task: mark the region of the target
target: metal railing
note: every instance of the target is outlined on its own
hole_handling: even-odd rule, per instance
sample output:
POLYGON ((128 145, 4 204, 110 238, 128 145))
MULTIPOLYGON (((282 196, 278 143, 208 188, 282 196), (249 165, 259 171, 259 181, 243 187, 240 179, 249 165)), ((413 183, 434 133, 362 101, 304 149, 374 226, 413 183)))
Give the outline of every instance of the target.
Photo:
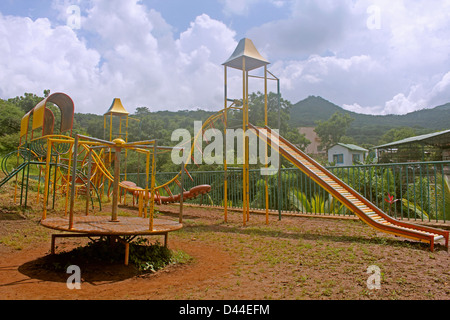
MULTIPOLYGON (((392 217, 413 220, 440 222, 448 222, 450 218, 450 189, 448 177, 450 173, 450 160, 439 162, 420 162, 327 167, 332 173, 392 217)), ((269 197, 269 209, 292 213, 298 213, 316 215, 327 215, 348 216, 353 214, 305 174, 296 168, 282 168, 280 175, 262 176, 259 169, 250 170, 250 210, 265 210, 265 182, 267 178, 269 197), (278 177, 282 180, 278 184, 278 177), (277 207, 281 202, 281 208, 277 207)), ((211 185, 211 193, 185 202, 205 206, 224 207, 224 171, 191 171, 192 181, 186 177, 183 186, 187 190, 193 186, 205 184, 211 185)), ((242 208, 242 168, 234 168, 227 171, 228 181, 228 208, 242 208)), ((127 173, 127 179, 141 185, 145 184, 145 176, 131 173, 127 173)), ((177 173, 157 173, 156 180, 160 184, 171 179, 177 173)), ((178 185, 174 184, 171 188, 171 193, 176 194, 180 192, 178 185)))

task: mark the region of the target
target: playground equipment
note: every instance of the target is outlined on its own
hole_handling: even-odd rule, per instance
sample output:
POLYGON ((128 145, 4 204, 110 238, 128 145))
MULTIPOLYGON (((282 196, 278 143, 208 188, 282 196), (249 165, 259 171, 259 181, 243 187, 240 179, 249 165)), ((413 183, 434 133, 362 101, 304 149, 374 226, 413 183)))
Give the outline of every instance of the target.
MULTIPOLYGON (((105 236, 125 244, 125 264, 128 264, 129 244, 137 235, 164 235, 167 244, 168 233, 182 228, 182 208, 184 199, 190 199, 209 192, 212 188, 207 185, 196 186, 186 191, 183 187, 183 177, 185 173, 190 176, 184 163, 181 172, 181 183, 177 177, 162 185, 156 187, 156 158, 158 153, 169 148, 158 146, 156 140, 129 142, 122 139, 122 135, 128 141, 128 130, 123 135, 121 125, 115 139, 110 141, 79 135, 72 136, 74 106, 71 98, 62 93, 56 93, 45 99, 23 117, 21 125, 20 142, 17 152, 12 153, 3 159, 1 165, 6 177, 0 182, 1 186, 16 176, 15 201, 18 189, 18 174, 22 171, 21 198, 25 190, 25 206, 27 203, 30 166, 36 165, 39 171, 37 204, 40 200, 40 180, 44 179, 43 198, 43 207, 41 225, 48 228, 71 233, 52 234, 52 254, 55 250, 55 239, 61 237, 100 237, 105 236), (140 187, 129 181, 121 180, 121 157, 123 150, 126 162, 127 152, 136 152, 145 156, 145 164, 146 178, 145 187, 140 187), (118 209, 122 190, 125 194, 131 192, 139 207, 139 215, 135 217, 120 216, 118 209), (155 204, 180 203, 180 221, 154 218, 155 204), (91 215, 90 204, 94 207, 93 197, 97 196, 100 210, 105 189, 112 198, 111 216, 91 215), (53 194, 53 208, 55 208, 55 198, 60 194, 65 200, 64 215, 48 216, 48 210, 51 194, 53 194), (84 194, 86 201, 85 214, 81 216, 76 214, 75 201, 79 194, 84 194), (54 135, 55 118, 52 109, 58 107, 61 115, 59 133, 54 135), (17 156, 16 167, 10 171, 7 165, 8 160, 15 154, 17 156), (176 182, 180 188, 180 194, 173 195, 168 185, 176 182), (168 190, 169 196, 163 196, 158 189, 168 190), (28 136, 31 120, 31 137, 28 136)), ((126 116, 126 131, 128 126, 128 113, 122 105, 119 99, 114 99, 112 106, 104 116, 126 116)), ((112 120, 110 120, 110 138, 114 138, 112 120)))
MULTIPOLYGON (((243 128, 245 140, 243 146, 244 150, 243 179, 243 225, 249 218, 249 164, 248 153, 249 147, 248 138, 245 134, 247 130, 251 130, 261 139, 268 143, 272 147, 272 152, 276 151, 342 203, 365 223, 374 228, 383 232, 431 244, 429 245, 432 252, 435 242, 441 239, 445 239, 445 245, 448 250, 449 231, 446 231, 399 221, 389 216, 335 176, 291 143, 282 137, 276 132, 268 127, 267 108, 267 80, 269 79, 277 81, 278 98, 280 95, 279 79, 267 70, 268 61, 260 55, 250 39, 243 38, 240 42, 230 58, 224 63, 225 83, 225 131, 227 124, 227 105, 229 101, 235 101, 227 98, 227 67, 235 68, 242 71, 243 85, 242 107, 243 119, 243 128), (264 79, 265 111, 265 124, 263 128, 254 126, 249 123, 248 114, 248 87, 249 77, 260 78, 264 79), (248 75, 250 71, 264 66, 264 77, 248 75), (269 73, 273 78, 268 78, 269 73)), ((226 221, 227 213, 227 165, 225 160, 224 216, 226 221)), ((266 224, 268 220, 268 191, 266 178, 265 188, 266 224)), ((281 124, 279 119, 279 129, 281 124)))
MULTIPOLYGON (((14 200, 16 203, 18 188, 18 176, 22 171, 22 179, 20 197, 21 206, 25 197, 25 206, 27 205, 28 191, 28 184, 30 172, 30 166, 35 165, 39 167, 39 181, 42 173, 42 166, 45 164, 43 160, 46 155, 45 151, 46 137, 51 135, 53 138, 62 137, 72 134, 73 119, 74 113, 74 105, 72 99, 64 93, 54 93, 43 100, 39 103, 23 117, 21 121, 20 138, 18 150, 5 156, 1 164, 1 168, 6 177, 0 183, 0 187, 10 180, 15 177, 16 179, 14 195, 14 200), (58 134, 54 134, 55 117, 52 109, 47 106, 53 104, 59 108, 60 118, 60 125, 58 134), (14 155, 16 155, 16 163, 15 168, 9 170, 7 166, 8 160, 14 155), (29 142, 29 131, 31 131, 29 142)), ((56 163, 50 163, 56 170, 62 164, 58 162, 60 156, 55 156, 56 163)), ((55 151, 59 154, 66 152, 68 150, 60 149, 55 151)), ((37 201, 39 201, 39 187, 38 190, 38 196, 37 201)), ((48 170, 52 169, 49 166, 48 170)))
MULTIPOLYGON (((383 232, 431 244, 429 249, 434 250, 435 242, 443 238, 448 249, 449 232, 397 220, 389 216, 320 165, 268 126, 268 80, 276 81, 278 99, 280 103, 280 80, 267 69, 269 62, 259 54, 251 40, 242 39, 231 56, 224 64, 224 108, 206 120, 187 151, 179 172, 171 180, 157 186, 155 180, 157 154, 174 148, 158 146, 155 140, 128 142, 128 114, 119 99, 115 99, 104 117, 105 140, 78 135, 71 137, 73 118, 73 103, 69 97, 63 94, 53 94, 40 103, 22 119, 21 140, 16 159, 22 158, 24 162, 11 171, 6 170, 8 180, 22 172, 22 182, 25 178, 25 170, 35 164, 45 173, 44 204, 42 225, 56 230, 73 232, 77 235, 108 235, 128 245, 136 235, 147 235, 164 234, 167 240, 167 233, 182 228, 182 215, 183 201, 209 192, 212 187, 202 184, 185 191, 183 183, 185 173, 192 179, 187 170, 188 160, 193 159, 194 150, 201 148, 197 143, 202 141, 204 131, 220 119, 224 125, 224 141, 226 146, 229 110, 242 110, 243 147, 243 226, 249 219, 250 204, 249 153, 249 133, 253 133, 267 143, 265 151, 277 152, 338 200, 363 221, 372 227, 383 232), (134 182, 120 179, 121 150, 126 154, 132 152, 145 155, 146 187, 140 187, 134 182), (249 121, 249 78, 264 79, 264 126, 254 126, 249 121), (93 205, 93 195, 97 194, 101 206, 101 196, 105 190, 113 196, 111 217, 89 215, 89 200, 93 205), (228 98, 227 67, 242 71, 242 106, 237 99, 228 98), (180 203, 180 218, 178 222, 154 218, 154 204, 180 203), (65 217, 47 217, 47 206, 51 190, 53 194, 53 205, 57 189, 66 197, 65 217), (139 204, 139 217, 119 217, 117 208, 122 191, 125 199, 128 192, 133 195, 133 205, 139 204), (86 216, 75 216, 74 205, 77 191, 86 193, 86 216), (60 109, 62 118, 59 135, 53 135, 54 117, 52 111, 45 106, 49 102, 56 104, 60 109), (119 116, 119 134, 113 132, 113 116, 119 116), (252 75, 248 72, 264 67, 264 76, 252 75), (33 117, 30 142, 27 140, 30 116, 33 117), (181 192, 175 196, 169 187, 176 184, 181 192), (109 115, 109 140, 105 139, 109 115), (122 133, 122 122, 125 118, 126 132, 122 133), (69 198, 71 207, 68 213, 69 198), (41 136, 37 133, 42 128, 41 136)), ((227 222, 228 206, 228 164, 224 156, 224 218, 227 222)), ((268 183, 266 175, 265 190, 266 223, 269 223, 269 202, 268 183)), ((282 180, 278 166, 278 184, 282 180)), ((54 238, 61 235, 55 235, 52 239, 52 250, 54 250, 54 238)), ((281 203, 278 207, 281 220, 281 203)), ((277 122, 281 128, 280 115, 277 122)))
POLYGON ((449 231, 446 231, 399 221, 389 216, 322 166, 287 140, 268 127, 262 128, 254 126, 250 124, 250 128, 255 131, 258 136, 268 141, 271 146, 276 146, 282 155, 310 178, 326 190, 348 208, 364 222, 370 226, 380 231, 424 242, 429 243, 431 251, 433 251, 435 242, 441 239, 445 239, 445 245, 448 249, 449 231))
MULTIPOLYGON (((66 237, 84 235, 91 237, 98 236, 108 236, 125 244, 125 264, 128 265, 129 243, 138 235, 165 235, 166 242, 168 233, 182 228, 182 224, 176 221, 154 218, 155 184, 156 160, 156 140, 127 143, 121 139, 116 139, 112 142, 79 135, 76 135, 75 140, 48 139, 48 156, 53 146, 63 142, 73 145, 72 179, 67 179, 67 187, 71 186, 70 195, 70 211, 68 216, 47 217, 47 209, 44 207, 41 225, 53 229, 62 231, 73 232, 78 235, 59 235, 66 237), (74 212, 75 192, 75 171, 77 163, 78 148, 85 148, 90 160, 95 150, 110 148, 114 148, 114 168, 111 217, 105 216, 89 216, 88 209, 85 216, 76 216, 74 212), (138 217, 129 217, 119 216, 118 211, 120 180, 120 154, 123 149, 133 150, 147 154, 147 178, 151 169, 150 187, 147 182, 146 188, 142 190, 140 197, 140 208, 138 217), (150 209, 148 220, 147 212, 142 216, 143 196, 150 209)), ((45 175, 46 189, 48 188, 49 175, 45 175)), ((131 190, 134 186, 122 185, 131 190)), ((85 194, 89 195, 89 183, 85 194)), ((54 236, 52 242, 52 251, 54 251, 54 236)))
POLYGON ((119 98, 115 98, 112 103, 112 104, 108 110, 104 115, 104 140, 107 140, 106 132, 108 128, 109 123, 109 136, 108 141, 112 141, 116 138, 120 138, 127 142, 128 142, 128 129, 129 113, 124 107, 120 99, 119 98), (113 125, 113 117, 118 117, 119 121, 118 132, 113 130, 114 126, 113 125), (122 132, 122 123, 125 119, 125 133, 122 132), (108 123, 107 119, 108 115, 110 119, 108 123), (125 139, 122 137, 125 136, 125 139))
MULTIPOLYGON (((227 68, 233 68, 242 71, 242 115, 243 119, 242 123, 243 135, 245 140, 243 144, 244 153, 243 174, 243 225, 249 218, 249 212, 250 208, 249 203, 249 141, 246 135, 249 125, 248 109, 249 109, 248 99, 249 93, 249 71, 264 67, 264 80, 265 112, 264 117, 265 121, 265 125, 268 125, 267 100, 267 86, 268 74, 272 75, 276 79, 267 69, 268 61, 262 57, 250 39, 245 38, 241 39, 232 55, 223 63, 224 69, 224 79, 225 83, 224 90, 224 105, 225 109, 224 116, 224 135, 226 139, 228 105, 230 101, 234 104, 236 100, 228 99, 227 68)), ((227 188, 228 184, 227 173, 227 164, 225 156, 224 163, 224 169, 225 173, 224 178, 225 187, 224 188, 224 208, 225 222, 227 219, 227 188)), ((268 222, 268 185, 267 178, 265 182, 266 206, 266 225, 268 222)))

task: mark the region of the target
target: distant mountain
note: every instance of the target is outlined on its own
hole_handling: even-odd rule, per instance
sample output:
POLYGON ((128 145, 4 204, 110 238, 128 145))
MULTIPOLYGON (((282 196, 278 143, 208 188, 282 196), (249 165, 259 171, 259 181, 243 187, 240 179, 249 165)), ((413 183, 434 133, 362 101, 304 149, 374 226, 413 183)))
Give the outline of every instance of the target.
POLYGON ((355 119, 348 130, 347 135, 354 138, 359 144, 377 144, 380 137, 387 131, 393 128, 402 127, 411 127, 415 129, 417 134, 432 132, 449 129, 450 127, 450 103, 430 109, 425 109, 413 112, 403 115, 375 115, 361 114, 346 110, 318 96, 311 96, 293 105, 291 112, 291 124, 298 127, 314 127, 317 120, 328 120, 336 111, 348 114, 355 119))

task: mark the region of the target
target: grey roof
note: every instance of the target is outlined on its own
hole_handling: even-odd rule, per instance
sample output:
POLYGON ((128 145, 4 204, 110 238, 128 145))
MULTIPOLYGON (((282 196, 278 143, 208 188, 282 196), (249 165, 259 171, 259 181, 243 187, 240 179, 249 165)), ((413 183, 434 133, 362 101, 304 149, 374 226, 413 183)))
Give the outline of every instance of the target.
POLYGON ((251 40, 247 38, 242 38, 238 45, 233 53, 223 65, 237 69, 242 70, 243 68, 243 60, 245 60, 245 70, 247 71, 255 69, 263 66, 269 64, 267 60, 261 56, 251 40))
POLYGON ((427 134, 411 137, 400 140, 385 144, 373 147, 373 149, 377 149, 389 147, 393 146, 397 146, 403 144, 413 143, 418 142, 427 142, 425 141, 430 140, 433 138, 439 137, 439 136, 450 133, 450 130, 446 130, 444 131, 427 134))
POLYGON ((366 149, 356 145, 352 144, 337 143, 336 145, 339 145, 348 149, 351 150, 356 151, 366 152, 370 151, 366 149))

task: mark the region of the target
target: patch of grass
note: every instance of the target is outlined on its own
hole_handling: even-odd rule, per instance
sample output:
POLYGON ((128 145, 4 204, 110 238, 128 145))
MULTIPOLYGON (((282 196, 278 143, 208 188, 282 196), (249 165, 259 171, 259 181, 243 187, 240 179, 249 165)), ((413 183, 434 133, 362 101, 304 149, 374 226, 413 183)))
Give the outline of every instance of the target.
POLYGON ((45 229, 41 228, 29 227, 30 228, 19 229, 12 233, 4 236, 0 238, 0 244, 3 244, 13 248, 16 250, 22 250, 27 246, 37 242, 41 242, 50 239, 50 233, 45 229))
POLYGON ((148 239, 143 238, 139 238, 136 242, 130 244, 130 262, 134 264, 138 269, 140 271, 148 271, 155 272, 163 268, 172 262, 172 251, 166 247, 162 246, 158 242, 155 244, 149 244, 148 239))
POLYGON ((195 259, 185 252, 181 250, 175 250, 177 251, 172 251, 171 265, 172 264, 185 264, 193 261, 195 259))

